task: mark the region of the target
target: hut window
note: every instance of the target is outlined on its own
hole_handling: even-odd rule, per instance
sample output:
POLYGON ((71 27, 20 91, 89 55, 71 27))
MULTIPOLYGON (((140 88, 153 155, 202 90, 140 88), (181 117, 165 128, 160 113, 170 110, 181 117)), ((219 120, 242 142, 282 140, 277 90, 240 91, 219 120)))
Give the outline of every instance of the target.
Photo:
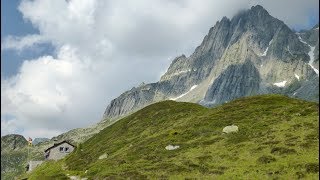
POLYGON ((65 152, 69 152, 69 147, 65 147, 65 152))
POLYGON ((64 147, 60 147, 60 152, 63 152, 64 147))

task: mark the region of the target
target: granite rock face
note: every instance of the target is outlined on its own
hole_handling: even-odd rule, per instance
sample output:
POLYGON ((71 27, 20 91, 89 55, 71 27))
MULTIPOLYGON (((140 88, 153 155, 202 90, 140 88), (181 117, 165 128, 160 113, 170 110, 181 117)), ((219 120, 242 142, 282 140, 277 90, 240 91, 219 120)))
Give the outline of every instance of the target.
POLYGON ((206 93, 205 98, 199 103, 206 106, 210 106, 212 104, 219 104, 230 101, 237 98, 258 94, 259 92, 259 85, 261 81, 259 73, 251 61, 248 61, 243 64, 233 65, 228 66, 228 68, 218 76, 212 85, 211 85, 206 93))
POLYGON ((113 121, 138 110, 146 106, 156 102, 169 99, 173 100, 199 103, 206 106, 214 106, 241 97, 262 94, 276 93, 313 101, 318 101, 319 77, 318 71, 319 65, 319 27, 317 25, 310 30, 302 31, 298 33, 293 31, 285 24, 281 21, 273 17, 261 6, 257 5, 248 10, 240 12, 231 19, 224 17, 213 26, 203 40, 201 44, 197 47, 192 55, 188 57, 181 55, 173 60, 166 73, 162 76, 158 82, 147 84, 143 84, 128 91, 122 94, 111 102, 106 109, 104 115, 104 121, 114 122, 113 121))

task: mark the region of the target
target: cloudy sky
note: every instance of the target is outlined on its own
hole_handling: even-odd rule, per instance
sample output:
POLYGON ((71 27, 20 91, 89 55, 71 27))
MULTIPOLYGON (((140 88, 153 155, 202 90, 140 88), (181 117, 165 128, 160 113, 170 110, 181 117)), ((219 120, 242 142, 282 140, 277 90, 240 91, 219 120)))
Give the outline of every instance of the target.
POLYGON ((28 137, 51 137, 74 128, 85 127, 100 121, 104 111, 109 102, 126 90, 138 85, 142 82, 148 83, 157 81, 168 67, 173 58, 181 54, 190 55, 201 42, 211 26, 224 16, 231 17, 240 10, 249 8, 253 5, 260 4, 272 15, 283 21, 292 28, 297 30, 310 28, 319 22, 319 0, 270 0, 266 1, 258 0, 130 0, 122 1, 94 0, 1 0, 1 135, 12 133, 18 133, 28 137))

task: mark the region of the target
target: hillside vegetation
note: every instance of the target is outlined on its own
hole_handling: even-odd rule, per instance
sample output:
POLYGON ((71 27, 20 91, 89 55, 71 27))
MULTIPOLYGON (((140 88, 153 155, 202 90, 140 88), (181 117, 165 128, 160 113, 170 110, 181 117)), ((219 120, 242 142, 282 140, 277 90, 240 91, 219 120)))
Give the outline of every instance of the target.
POLYGON ((278 95, 263 95, 252 97, 242 98, 211 109, 203 107, 197 104, 169 101, 165 101, 153 104, 127 117, 104 129, 82 144, 78 146, 76 150, 64 159, 56 162, 46 162, 31 173, 23 176, 21 178, 37 179, 42 178, 66 179, 70 176, 86 177, 90 179, 118 179, 130 177, 134 179, 183 179, 187 178, 208 179, 294 179, 302 178, 309 179, 319 179, 319 162, 318 158, 319 152, 319 121, 318 104, 278 95), (239 132, 226 134, 221 132, 224 127, 233 124, 239 127, 239 132), (170 150, 164 148, 169 145, 177 145, 181 148, 170 150))

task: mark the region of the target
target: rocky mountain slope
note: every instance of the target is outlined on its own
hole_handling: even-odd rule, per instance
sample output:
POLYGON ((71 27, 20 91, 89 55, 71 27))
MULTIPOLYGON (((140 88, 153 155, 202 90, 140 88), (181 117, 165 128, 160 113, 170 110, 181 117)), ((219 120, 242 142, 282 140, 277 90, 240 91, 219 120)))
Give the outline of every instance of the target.
POLYGON ((206 108, 197 104, 183 102, 165 101, 150 105, 118 121, 114 124, 106 128, 82 144, 72 153, 64 159, 56 162, 46 162, 29 174, 22 176, 31 179, 47 178, 56 179, 63 179, 72 176, 91 179, 220 179, 277 179, 319 179, 319 173, 319 119, 318 104, 279 95, 262 95, 238 99, 214 108, 206 108), (231 125, 237 126, 239 131, 231 133, 223 133, 224 128, 231 125))
POLYGON ((23 136, 15 134, 11 134, 13 135, 8 135, 1 137, 1 179, 13 179, 15 175, 23 172, 25 163, 27 159, 27 153, 26 148, 28 144, 27 140, 23 137, 23 136))
POLYGON ((212 27, 201 43, 190 57, 182 55, 174 59, 167 71, 161 78, 159 82, 141 85, 130 90, 122 94, 111 102, 106 109, 104 115, 105 120, 111 122, 140 109, 150 104, 160 101, 169 99, 173 100, 198 103, 207 106, 215 106, 232 100, 241 97, 262 94, 273 94, 271 93, 283 94, 293 97, 314 101, 318 101, 319 81, 319 29, 318 25, 307 31, 295 32, 281 21, 273 17, 262 7, 258 5, 239 13, 231 19, 224 17, 212 27))
POLYGON ((28 144, 27 140, 21 135, 15 134, 10 134, 12 135, 8 135, 1 137, 1 152, 8 152, 14 150, 20 149, 26 147, 28 144))

